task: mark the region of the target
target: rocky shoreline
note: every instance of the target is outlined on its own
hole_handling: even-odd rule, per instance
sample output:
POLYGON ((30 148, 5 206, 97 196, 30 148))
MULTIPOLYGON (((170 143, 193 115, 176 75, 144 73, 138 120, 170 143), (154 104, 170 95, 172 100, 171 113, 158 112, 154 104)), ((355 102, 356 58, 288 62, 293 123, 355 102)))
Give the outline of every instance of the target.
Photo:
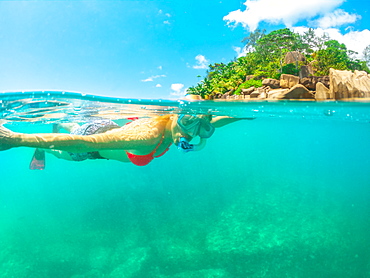
MULTIPOLYGON (((346 71, 330 69, 329 76, 310 76, 301 78, 297 76, 286 74, 282 74, 280 80, 268 78, 262 81, 262 87, 257 88, 253 87, 246 89, 242 89, 240 95, 232 95, 232 93, 227 93, 219 96, 215 99, 244 100, 250 99, 253 100, 260 100, 264 99, 279 100, 287 99, 292 100, 318 100, 316 101, 331 100, 356 99, 370 98, 370 75, 363 71, 346 71)), ((189 99, 201 99, 200 96, 192 95, 189 99)), ((248 76, 247 79, 253 78, 253 76, 248 76)))

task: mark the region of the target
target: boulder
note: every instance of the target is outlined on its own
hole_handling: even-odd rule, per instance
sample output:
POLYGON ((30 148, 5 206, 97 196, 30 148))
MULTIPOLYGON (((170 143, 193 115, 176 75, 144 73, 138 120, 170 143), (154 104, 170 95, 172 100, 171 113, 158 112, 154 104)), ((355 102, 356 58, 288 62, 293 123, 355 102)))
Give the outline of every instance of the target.
POLYGON ((199 95, 197 95, 189 94, 185 96, 185 100, 202 100, 201 96, 199 95))
POLYGON ((313 70, 311 65, 303 65, 305 66, 301 66, 299 73, 299 75, 300 79, 311 76, 313 74, 313 70))
POLYGON ((271 90, 271 87, 269 86, 263 86, 256 89, 259 90, 262 92, 267 92, 271 90))
POLYGON ((297 51, 291 51, 286 54, 284 60, 285 64, 295 63, 299 61, 303 61, 302 62, 306 61, 306 60, 305 56, 301 53, 297 51))
POLYGON ((364 71, 359 71, 355 70, 354 75, 354 79, 355 87, 358 88, 359 92, 359 97, 370 97, 370 74, 368 74, 364 71))
POLYGON ((292 75, 288 74, 282 74, 280 78, 280 87, 283 88, 291 88, 298 84, 299 84, 299 77, 297 76, 292 75))
POLYGON ((262 82, 262 85, 267 86, 268 86, 273 89, 281 88, 280 87, 280 81, 275 79, 269 78, 268 79, 264 79, 262 82))
POLYGON ((266 91, 263 92, 258 95, 259 100, 260 99, 266 99, 268 95, 266 91))
POLYGON ((226 99, 231 100, 240 100, 244 99, 244 95, 229 95, 231 96, 227 96, 226 99))
POLYGON ((251 87, 247 89, 241 89, 242 94, 245 95, 249 95, 254 91, 255 91, 256 88, 254 87, 255 86, 251 87))
POLYGON ((272 91, 268 92, 268 98, 271 99, 280 99, 290 90, 288 89, 276 89, 274 90, 270 90, 272 91))
POLYGON ((240 100, 244 99, 244 95, 234 95, 229 98, 231 99, 240 100))
POLYGON ((255 90, 257 91, 253 91, 250 95, 250 98, 258 98, 261 93, 259 90, 255 90))
POLYGON ((318 100, 324 100, 328 99, 333 98, 330 93, 329 87, 328 89, 323 83, 319 82, 316 85, 316 90, 315 99, 318 100))
POLYGON ((222 93, 221 99, 227 99, 229 96, 229 94, 227 93, 223 94, 222 93))
POLYGON ((298 84, 296 85, 285 93, 280 96, 279 98, 282 99, 313 99, 314 97, 314 96, 307 88, 300 84, 298 84))
POLYGON ((250 98, 266 98, 267 96, 267 92, 271 90, 272 89, 268 86, 263 86, 258 88, 250 94, 250 98))
POLYGON ((321 82, 323 84, 328 88, 330 88, 330 77, 328 76, 322 76, 317 78, 317 82, 321 82))
POLYGON ((320 82, 324 85, 329 88, 330 84, 330 80, 329 76, 307 76, 309 77, 302 78, 300 79, 300 83, 310 90, 314 90, 316 89, 316 85, 319 81, 320 82))
POLYGON ((255 78, 255 76, 253 75, 247 75, 245 79, 245 81, 248 81, 255 78))
POLYGON ((225 93, 221 96, 221 99, 226 99, 233 95, 233 92, 236 91, 232 89, 232 90, 229 91, 225 93))
POLYGON ((356 71, 353 73, 350 71, 345 71, 330 69, 330 89, 331 93, 336 99, 351 98, 370 98, 370 75, 363 71, 356 71))

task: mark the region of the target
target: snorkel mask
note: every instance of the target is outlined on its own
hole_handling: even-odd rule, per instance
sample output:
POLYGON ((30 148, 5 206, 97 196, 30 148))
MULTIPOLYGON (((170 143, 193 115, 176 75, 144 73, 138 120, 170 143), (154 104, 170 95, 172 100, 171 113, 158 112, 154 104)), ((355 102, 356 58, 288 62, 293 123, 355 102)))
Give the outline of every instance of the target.
POLYGON ((199 144, 190 144, 187 138, 181 137, 177 145, 178 149, 187 152, 192 151, 196 151, 200 150, 204 148, 206 141, 205 137, 206 139, 212 136, 215 130, 214 126, 210 122, 210 121, 205 118, 208 116, 186 115, 180 115, 177 120, 177 124, 181 129, 185 133, 193 138, 199 136, 200 140, 199 144))
POLYGON ((194 138, 194 137, 198 136, 201 138, 208 138, 212 136, 215 130, 214 126, 205 118, 207 116, 187 115, 180 115, 178 118, 177 123, 180 128, 187 134, 194 138))

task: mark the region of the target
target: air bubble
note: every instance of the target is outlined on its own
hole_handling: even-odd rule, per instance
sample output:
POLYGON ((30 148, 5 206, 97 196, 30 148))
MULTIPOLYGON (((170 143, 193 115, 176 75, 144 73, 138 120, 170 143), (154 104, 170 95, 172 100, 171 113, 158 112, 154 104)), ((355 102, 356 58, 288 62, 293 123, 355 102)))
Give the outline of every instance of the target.
POLYGON ((324 115, 329 116, 333 116, 334 115, 336 111, 334 110, 328 110, 324 112, 324 115))

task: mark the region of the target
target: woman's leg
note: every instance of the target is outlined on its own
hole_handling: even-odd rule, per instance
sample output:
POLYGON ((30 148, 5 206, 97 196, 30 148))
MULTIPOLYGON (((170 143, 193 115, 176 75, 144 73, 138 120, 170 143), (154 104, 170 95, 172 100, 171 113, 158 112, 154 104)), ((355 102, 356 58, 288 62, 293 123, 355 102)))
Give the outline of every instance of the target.
MULTIPOLYGON (((32 158, 30 164, 29 168, 32 170, 44 170, 46 161, 45 160, 45 151, 51 154, 52 154, 58 158, 68 160, 73 160, 68 152, 56 150, 48 149, 47 150, 36 148, 32 158)), ((71 132, 76 129, 80 127, 80 125, 76 123, 63 123, 61 124, 54 124, 53 127, 53 133, 60 133, 60 130, 63 129, 69 132, 71 132)))
POLYGON ((65 151, 56 150, 50 149, 44 149, 44 151, 55 156, 56 157, 60 159, 62 159, 66 160, 71 161, 73 160, 69 152, 65 151))

